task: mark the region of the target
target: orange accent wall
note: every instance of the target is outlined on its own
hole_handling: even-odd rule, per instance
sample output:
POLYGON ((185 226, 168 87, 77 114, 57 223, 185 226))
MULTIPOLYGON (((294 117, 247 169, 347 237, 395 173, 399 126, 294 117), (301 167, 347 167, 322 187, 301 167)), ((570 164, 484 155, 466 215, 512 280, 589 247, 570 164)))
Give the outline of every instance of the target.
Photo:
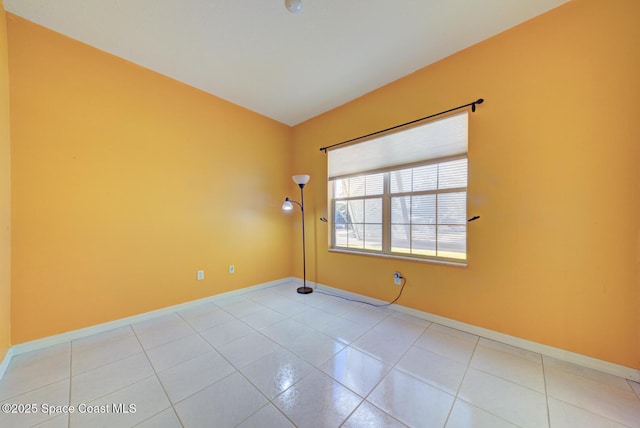
POLYGON ((93 48, 8 13, 8 24, 12 157, 12 340, 15 344, 289 276, 291 272, 290 249, 290 219, 280 213, 283 197, 291 190, 290 128, 277 122, 93 48), (205 280, 196 281, 196 270, 205 270, 205 280), (235 264, 235 275, 228 274, 228 265, 235 264))
POLYGON ((10 326, 11 268, 11 193, 10 184, 11 180, 9 114, 9 84, 8 75, 7 28, 3 2, 0 0, 0 363, 4 357, 11 343, 10 326))
MULTIPOLYGON (((407 286, 398 304, 633 368, 640 369, 640 132, 640 50, 639 1, 631 0, 604 2, 597 0, 574 0, 561 7, 445 59, 294 128, 294 168, 313 177, 305 193, 310 227, 307 274, 315 281, 388 301, 399 292, 392 282, 392 273, 398 269, 407 279, 407 286), (468 227, 468 267, 464 268, 328 252, 327 225, 317 220, 327 214, 326 157, 318 148, 473 101, 481 97, 486 100, 470 118, 468 214, 482 216, 468 227)), ((294 261, 293 269, 301 276, 301 263, 294 261)))

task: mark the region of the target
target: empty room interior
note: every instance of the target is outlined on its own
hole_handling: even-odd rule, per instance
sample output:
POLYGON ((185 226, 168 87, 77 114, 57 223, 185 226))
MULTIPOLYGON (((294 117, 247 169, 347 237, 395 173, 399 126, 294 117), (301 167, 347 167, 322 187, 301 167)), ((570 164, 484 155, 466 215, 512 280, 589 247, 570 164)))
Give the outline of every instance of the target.
POLYGON ((42 427, 640 427, 640 4, 637 0, 417 1, 407 2, 312 0, 155 2, 0 0, 0 427, 42 427))

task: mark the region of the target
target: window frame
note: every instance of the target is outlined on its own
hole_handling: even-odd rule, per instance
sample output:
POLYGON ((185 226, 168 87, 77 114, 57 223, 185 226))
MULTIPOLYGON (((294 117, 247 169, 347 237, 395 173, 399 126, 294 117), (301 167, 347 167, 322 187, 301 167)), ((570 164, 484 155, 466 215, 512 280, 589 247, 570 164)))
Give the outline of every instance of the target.
MULTIPOLYGON (((468 210, 468 190, 469 166, 468 153, 456 155, 390 167, 378 170, 365 171, 350 175, 337 177, 328 181, 328 195, 330 218, 329 236, 330 252, 376 256, 380 257, 445 264, 460 266, 467 266, 468 258, 468 230, 466 217, 468 210), (464 192, 465 206, 465 217, 463 225, 458 224, 454 226, 464 226, 465 251, 464 258, 445 257, 437 255, 438 242, 437 237, 438 226, 447 224, 438 223, 438 211, 436 202, 435 221, 434 225, 436 232, 436 255, 427 255, 392 251, 391 233, 392 227, 392 198, 405 196, 436 195, 443 194, 464 192), (363 249, 337 245, 336 234, 336 202, 368 199, 382 199, 382 229, 381 250, 366 249, 366 242, 363 242, 363 249), (425 190, 391 193, 391 172, 431 165, 436 165, 465 158, 467 171, 466 176, 466 185, 462 187, 439 189, 439 185, 433 190, 425 190), (383 194, 340 197, 335 197, 335 182, 344 179, 373 175, 383 173, 383 194)), ((363 225, 367 225, 366 218, 363 218, 363 225)), ((345 223, 352 226, 360 223, 345 223)))

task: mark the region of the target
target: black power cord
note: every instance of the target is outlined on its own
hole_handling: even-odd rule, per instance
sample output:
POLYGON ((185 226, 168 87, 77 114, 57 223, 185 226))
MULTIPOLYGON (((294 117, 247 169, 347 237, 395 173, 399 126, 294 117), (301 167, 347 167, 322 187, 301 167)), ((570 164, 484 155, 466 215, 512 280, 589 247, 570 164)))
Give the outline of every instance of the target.
POLYGON ((319 291, 317 288, 313 290, 315 292, 329 296, 330 296, 353 302, 360 303, 375 307, 384 307, 389 306, 393 304, 401 297, 404 287, 406 284, 406 278, 402 276, 399 277, 402 279, 402 284, 398 295, 395 299, 390 302, 382 304, 375 304, 361 300, 353 299, 335 294, 322 291, 319 291))

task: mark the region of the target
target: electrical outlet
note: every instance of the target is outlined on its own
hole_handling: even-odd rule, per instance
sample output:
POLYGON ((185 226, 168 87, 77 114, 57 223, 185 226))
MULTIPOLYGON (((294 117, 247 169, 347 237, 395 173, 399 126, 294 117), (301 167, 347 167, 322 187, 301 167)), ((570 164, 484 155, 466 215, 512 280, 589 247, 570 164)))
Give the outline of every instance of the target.
POLYGON ((393 275, 394 283, 397 287, 398 286, 402 284, 402 275, 398 272, 396 272, 393 275))
POLYGON ((234 274, 235 272, 235 266, 233 265, 229 265, 229 274, 234 274))
POLYGON ((197 273, 197 280, 203 280, 204 278, 204 270, 198 270, 197 273))

